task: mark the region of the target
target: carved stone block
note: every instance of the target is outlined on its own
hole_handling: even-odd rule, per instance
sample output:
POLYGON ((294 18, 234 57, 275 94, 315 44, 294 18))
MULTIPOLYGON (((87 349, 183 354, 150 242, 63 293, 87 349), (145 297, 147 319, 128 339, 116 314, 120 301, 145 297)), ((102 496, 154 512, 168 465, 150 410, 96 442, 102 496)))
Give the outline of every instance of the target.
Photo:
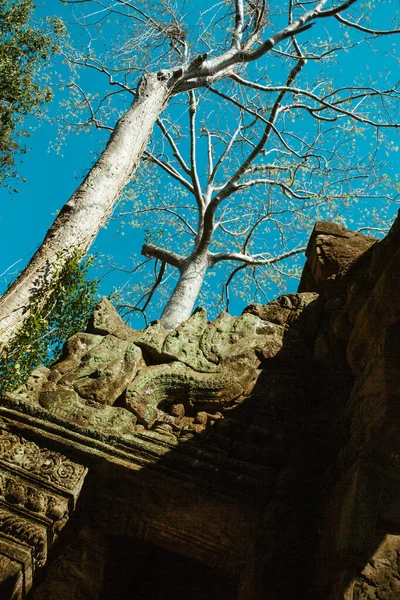
POLYGON ((24 598, 29 591, 32 584, 32 577, 35 570, 45 565, 49 549, 53 545, 74 509, 87 471, 85 467, 60 453, 46 448, 26 439, 12 429, 4 420, 0 420, 0 597, 7 599, 24 598))

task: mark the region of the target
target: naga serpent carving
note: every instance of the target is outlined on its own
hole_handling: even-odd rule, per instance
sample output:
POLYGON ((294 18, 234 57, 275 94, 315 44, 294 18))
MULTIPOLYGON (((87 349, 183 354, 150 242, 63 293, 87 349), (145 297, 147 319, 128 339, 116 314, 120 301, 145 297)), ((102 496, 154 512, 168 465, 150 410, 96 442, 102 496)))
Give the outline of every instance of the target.
POLYGON ((212 323, 208 323, 204 309, 197 309, 190 319, 174 330, 167 333, 158 321, 141 331, 135 331, 124 324, 110 303, 104 298, 94 311, 85 333, 78 333, 66 342, 61 359, 50 368, 40 367, 17 394, 72 422, 103 431, 119 430, 124 432, 154 428, 167 424, 174 430, 178 431, 183 428, 205 426, 208 418, 220 416, 247 398, 257 379, 261 363, 278 356, 283 346, 283 339, 288 331, 287 323, 300 323, 305 308, 316 298, 316 294, 296 294, 284 296, 264 308, 251 306, 239 318, 223 313, 212 323))

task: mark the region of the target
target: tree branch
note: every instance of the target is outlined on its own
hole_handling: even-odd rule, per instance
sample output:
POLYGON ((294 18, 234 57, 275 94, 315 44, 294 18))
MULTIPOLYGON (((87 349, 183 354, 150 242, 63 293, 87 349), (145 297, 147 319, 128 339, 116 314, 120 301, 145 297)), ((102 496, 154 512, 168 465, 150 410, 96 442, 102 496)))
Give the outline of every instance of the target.
POLYGON ((376 30, 368 28, 357 23, 354 23, 349 21, 340 15, 335 15, 336 19, 347 26, 372 35, 380 36, 396 34, 400 33, 400 29, 388 30, 376 30))
POLYGON ((274 264, 292 256, 305 252, 306 247, 302 247, 284 253, 276 257, 268 258, 258 258, 262 255, 249 255, 236 252, 231 252, 209 253, 209 267, 211 268, 220 261, 237 261, 249 266, 250 265, 254 266, 274 264))
MULTIPOLYGON (((217 90, 211 86, 207 86, 210 91, 220 97, 232 103, 236 106, 241 109, 245 112, 252 115, 262 122, 268 126, 270 126, 282 144, 289 152, 295 156, 300 159, 304 159, 305 157, 299 154, 292 148, 288 145, 278 130, 270 120, 257 112, 241 103, 234 98, 230 97, 218 90, 217 90)), ((233 79, 233 76, 230 77, 233 79)))
POLYGON ((280 187, 284 192, 286 196, 291 196, 297 199, 302 200, 307 200, 314 197, 318 196, 318 192, 312 193, 306 193, 305 195, 301 195, 295 191, 289 186, 283 182, 266 179, 252 179, 254 180, 247 181, 237 184, 237 190, 244 189, 257 185, 268 185, 280 187))
POLYGON ((347 1, 343 3, 337 7, 334 8, 321 11, 317 14, 315 18, 325 18, 331 16, 336 15, 342 12, 348 8, 358 0, 347 0, 347 1))
POLYGON ((194 194, 194 189, 190 182, 185 179, 177 170, 168 163, 161 160, 155 156, 149 151, 145 150, 142 155, 148 160, 155 163, 170 175, 174 178, 193 194, 194 194))
POLYGON ((173 138, 169 133, 166 128, 161 118, 159 118, 156 122, 158 126, 161 130, 168 142, 171 148, 172 148, 173 154, 178 161, 184 171, 190 176, 190 169, 183 158, 173 138))
POLYGON ((232 41, 231 48, 234 49, 239 50, 241 47, 244 23, 244 11, 243 0, 235 0, 235 25, 234 30, 232 36, 232 41))
MULTIPOLYGON (((149 208, 145 209, 138 209, 131 211, 126 211, 113 215, 110 220, 118 219, 123 217, 137 215, 152 212, 164 212, 172 215, 184 225, 188 230, 186 233, 195 237, 197 235, 195 230, 185 218, 175 210, 169 207, 165 206, 162 200, 159 201, 164 205, 162 206, 153 206, 149 208)), ((180 208, 186 208, 184 207, 177 207, 180 208)))
MULTIPOLYGON (((320 0, 315 7, 305 13, 284 28, 274 34, 256 48, 239 49, 232 47, 222 55, 207 59, 207 55, 199 56, 186 67, 182 67, 176 71, 177 79, 174 85, 173 93, 190 90, 210 84, 224 77, 228 77, 232 75, 234 67, 241 63, 246 63, 254 61, 265 55, 281 42, 307 30, 313 25, 311 21, 318 18, 322 18, 338 14, 353 4, 357 0, 348 0, 334 9, 323 11, 323 7, 328 0, 320 0)), ((252 39, 253 44, 257 38, 252 39)))
POLYGON ((190 173, 193 186, 193 191, 198 207, 200 215, 202 215, 204 210, 204 201, 198 176, 196 160, 196 109, 197 111, 195 93, 193 90, 189 92, 189 106, 190 128, 190 173))
POLYGON ((244 264, 240 264, 242 265, 237 266, 230 274, 228 278, 224 284, 223 283, 222 300, 223 301, 224 292, 225 294, 226 299, 225 306, 227 312, 229 309, 230 300, 229 293, 229 286, 236 274, 247 267, 248 265, 244 264))
MULTIPOLYGON (((149 304, 156 290, 160 284, 163 278, 166 269, 166 265, 165 262, 161 262, 161 264, 159 272, 152 287, 149 291, 145 302, 141 310, 144 316, 147 307, 149 304)), ((156 271, 157 264, 156 260, 155 271, 156 271)))
POLYGON ((215 177, 227 154, 230 152, 231 148, 242 128, 240 124, 234 132, 225 148, 218 159, 213 169, 208 182, 207 188, 207 192, 211 191, 211 189, 215 180, 215 177))
POLYGON ((141 254, 146 257, 151 258, 155 258, 161 261, 171 265, 179 269, 186 257, 177 254, 173 252, 163 249, 152 244, 147 243, 142 246, 141 254))
MULTIPOLYGON (((281 104, 286 93, 286 89, 283 89, 276 100, 272 109, 264 132, 256 146, 247 157, 218 194, 210 202, 206 210, 204 220, 204 232, 201 240, 198 246, 198 252, 201 253, 210 244, 214 228, 214 217, 217 209, 221 202, 235 192, 238 188, 237 183, 246 172, 253 162, 263 149, 269 138, 271 132, 274 128, 274 123, 278 115, 281 104)), ((291 71, 287 79, 287 85, 290 85, 301 70, 305 63, 302 57, 291 71)))
MULTIPOLYGON (((325 110, 331 110, 338 113, 353 119, 358 122, 370 125, 375 127, 394 128, 399 128, 400 124, 396 123, 381 123, 373 121, 357 114, 338 107, 338 104, 356 99, 360 96, 354 98, 350 96, 335 103, 330 103, 309 91, 289 86, 266 86, 246 80, 235 74, 230 77, 235 81, 250 88, 268 92, 288 92, 297 95, 303 95, 317 102, 322 105, 322 109, 308 107, 310 111, 325 110)), ((375 90, 373 93, 365 93, 365 95, 361 95, 361 98, 369 96, 378 95, 380 96, 392 93, 397 93, 396 87, 389 90, 385 90, 380 92, 375 90)))

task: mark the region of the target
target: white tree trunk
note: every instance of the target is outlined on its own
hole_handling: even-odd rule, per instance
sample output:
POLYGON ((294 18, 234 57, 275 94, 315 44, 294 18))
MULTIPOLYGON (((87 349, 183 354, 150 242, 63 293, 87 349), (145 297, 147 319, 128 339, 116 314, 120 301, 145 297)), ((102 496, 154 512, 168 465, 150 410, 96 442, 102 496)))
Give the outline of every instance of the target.
POLYGON ((65 205, 49 230, 42 244, 30 262, 13 284, 0 299, 0 344, 7 343, 29 314, 29 304, 36 286, 47 290, 51 287, 52 265, 57 257, 62 261, 66 261, 74 249, 86 252, 108 217, 123 188, 130 179, 145 148, 152 131, 155 121, 166 105, 170 94, 167 81, 163 80, 162 74, 149 74, 144 76, 138 87, 136 98, 130 108, 117 124, 104 151, 83 182, 65 205), (51 284, 43 287, 44 282, 51 284))
POLYGON ((173 329, 189 318, 192 312, 194 304, 198 296, 203 283, 206 271, 208 267, 208 257, 206 252, 194 258, 188 258, 180 269, 180 275, 179 280, 164 310, 160 320, 165 329, 169 330, 173 329))

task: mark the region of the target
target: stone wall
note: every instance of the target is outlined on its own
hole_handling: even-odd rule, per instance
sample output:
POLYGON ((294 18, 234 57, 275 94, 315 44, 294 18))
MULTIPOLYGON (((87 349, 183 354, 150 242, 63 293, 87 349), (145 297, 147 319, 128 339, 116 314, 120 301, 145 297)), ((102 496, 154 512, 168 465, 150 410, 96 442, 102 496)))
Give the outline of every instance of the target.
POLYGON ((399 395, 400 225, 397 221, 388 237, 380 242, 331 224, 318 222, 311 237, 299 293, 282 296, 268 305, 251 305, 237 319, 225 314, 209 324, 202 308, 176 330, 166 333, 157 322, 141 332, 128 328, 105 299, 96 308, 86 330, 67 341, 61 360, 49 369, 40 367, 17 393, 3 395, 1 403, 0 474, 4 482, 0 503, 0 596, 6 598, 24 598, 31 588, 34 600, 127 598, 213 598, 247 600, 398 599, 397 567, 400 543, 397 531, 400 517, 397 444, 399 395), (32 468, 28 458, 33 454, 39 467, 32 468))
MULTIPOLYGON (((326 270, 320 256, 330 254, 322 252, 316 257, 316 249, 328 246, 333 254, 338 238, 319 224, 310 240, 309 251, 318 267, 314 267, 317 276, 314 286, 311 277, 303 282, 305 290, 319 287, 326 299, 324 311, 327 321, 317 340, 320 351, 319 359, 325 363, 340 355, 351 371, 352 385, 345 397, 339 415, 339 425, 343 432, 343 439, 335 468, 336 472, 326 513, 319 559, 319 576, 326 596, 334 600, 344 599, 393 600, 400 597, 400 584, 398 575, 400 543, 399 445, 400 389, 400 223, 398 218, 388 236, 383 240, 372 245, 357 258, 344 263, 334 274, 326 270)), ((353 246, 357 255, 360 247, 358 243, 353 246)), ((363 243, 367 246, 372 243, 367 237, 363 243)))

